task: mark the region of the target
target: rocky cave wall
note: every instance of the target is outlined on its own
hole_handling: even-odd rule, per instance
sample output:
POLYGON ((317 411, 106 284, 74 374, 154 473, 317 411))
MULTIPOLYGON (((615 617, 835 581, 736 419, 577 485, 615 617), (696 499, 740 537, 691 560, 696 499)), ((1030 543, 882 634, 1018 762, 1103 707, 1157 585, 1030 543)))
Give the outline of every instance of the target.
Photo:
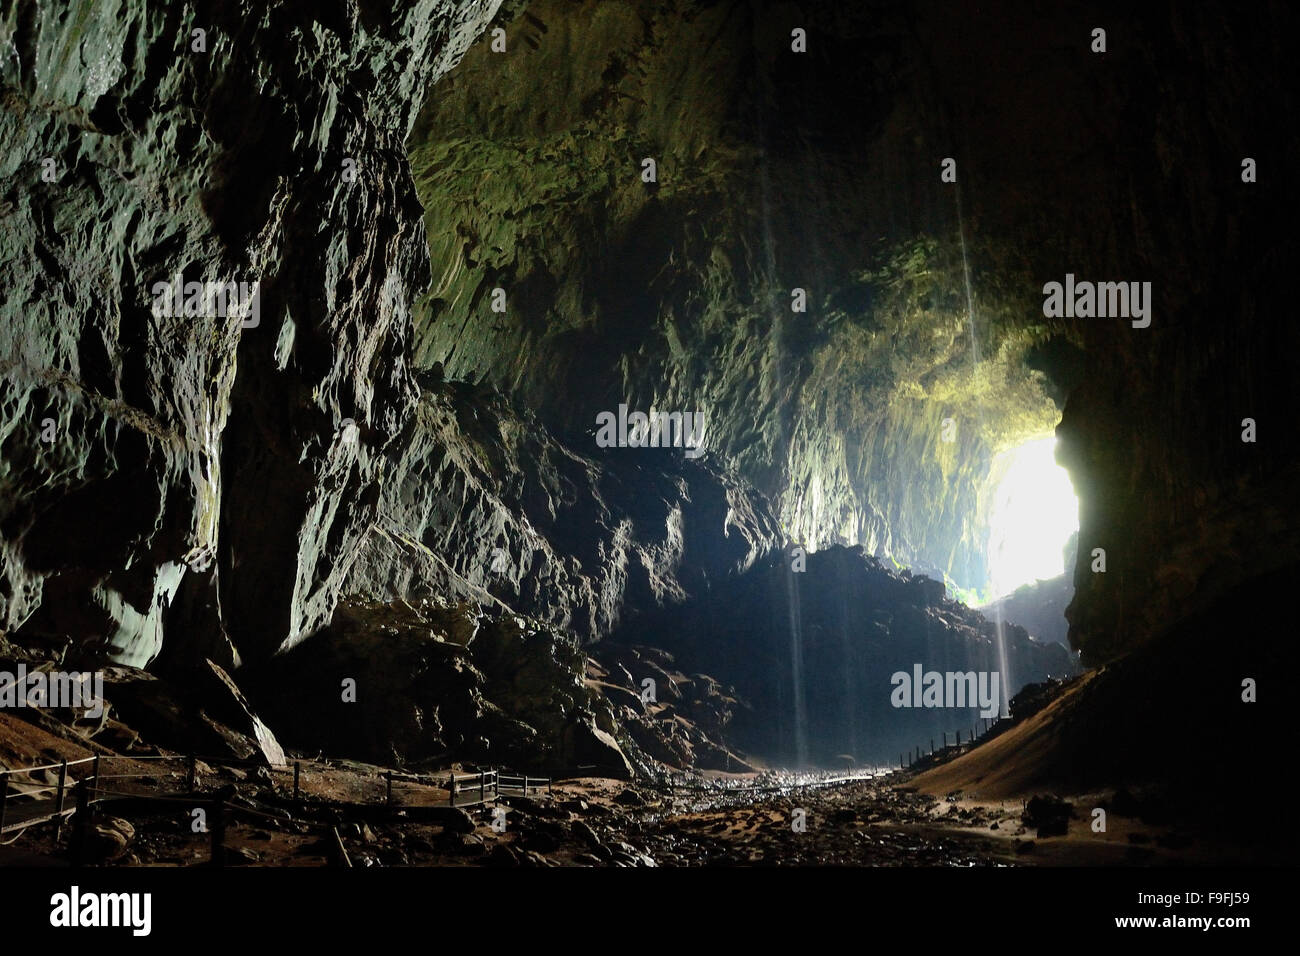
POLYGON ((435 263, 433 288, 416 313, 416 362, 505 390, 586 447, 598 412, 619 408, 704 409, 709 425, 706 447, 736 461, 745 477, 773 499, 787 536, 815 548, 834 542, 858 544, 971 589, 985 586, 985 541, 978 492, 996 450, 1052 429, 1060 416, 1050 380, 1024 358, 1053 338, 1068 340, 1068 330, 1046 328, 1028 287, 1009 281, 1020 264, 969 223, 966 253, 974 278, 975 328, 968 323, 956 190, 939 180, 939 160, 955 147, 911 17, 879 7, 761 3, 541 2, 506 18, 506 51, 480 43, 439 85, 414 126, 410 149, 435 263), (809 29, 809 53, 792 54, 790 30, 809 29), (646 157, 656 162, 656 182, 641 178, 646 157), (793 311, 795 288, 806 294, 806 311, 793 311), (505 293, 505 311, 493 309, 496 289, 505 293))
MULTIPOLYGON (((1244 17, 1231 5, 1139 9, 1126 18, 1136 40, 1121 50, 1114 68, 1098 76, 1108 98, 1121 104, 1106 151, 1116 173, 1108 192, 1094 201, 1097 216, 1108 215, 1115 233, 1112 273, 1152 281, 1158 310, 1145 331, 1097 322, 1086 327, 1087 370, 1068 400, 1060 430, 1062 454, 1080 493, 1080 546, 1070 618, 1072 638, 1088 663, 1101 663, 1175 626, 1211 613, 1218 620, 1254 588, 1258 602, 1269 602, 1271 589, 1254 582, 1300 569, 1300 512, 1292 495, 1300 469, 1300 398, 1293 386, 1300 331, 1287 317, 1294 306, 1289 274, 1299 252, 1293 220, 1298 201, 1293 177, 1283 172, 1300 150, 1296 125, 1278 121, 1298 108, 1295 85, 1271 80, 1287 74, 1293 54, 1286 40, 1300 25, 1294 6, 1267 2, 1244 17), (1106 549, 1106 573, 1092 571, 1094 548, 1106 549), (1244 159, 1258 164, 1257 182, 1242 182, 1244 159), (1253 442, 1243 441, 1247 418, 1258 426, 1253 442)), ((1251 629, 1244 638, 1263 647, 1281 637, 1251 629)))
POLYGON ((29 643, 72 641, 107 648, 119 662, 142 665, 156 658, 169 634, 185 635, 170 648, 228 663, 289 647, 328 621, 349 566, 375 516, 384 454, 412 412, 418 392, 408 366, 411 300, 429 281, 425 238, 403 145, 425 87, 452 67, 496 11, 496 0, 154 4, 22 1, 4 5, 0 29, 0 290, 0 627, 29 643), (153 287, 180 274, 186 282, 260 282, 259 309, 245 317, 157 316, 153 287))
POLYGON ((582 435, 604 408, 705 408, 711 417, 709 441, 774 501, 787 535, 815 546, 850 541, 969 587, 984 579, 979 487, 993 451, 1050 429, 1064 410, 1061 453, 1082 500, 1071 641, 1100 664, 1264 571, 1297 564, 1297 516, 1285 493, 1297 470, 1296 401, 1286 373, 1298 349, 1281 270, 1294 257, 1293 188, 1283 169, 1295 151, 1294 90, 1269 78, 1286 74, 1296 14, 1275 2, 1246 17, 1227 4, 1198 9, 1009 5, 994 11, 930 2, 898 7, 773 3, 539 2, 508 14, 506 52, 477 47, 440 85, 415 124, 411 155, 435 261, 434 289, 417 310, 416 361, 458 378, 484 379, 536 409, 554 428, 582 435), (1122 318, 1044 318, 1042 285, 1070 273, 1083 280, 1152 282, 1152 325, 1138 329, 1122 318), (808 53, 790 52, 790 30, 808 29, 808 53), (942 158, 957 158, 957 184, 939 182, 942 158), (963 244, 971 283, 974 325, 967 324, 963 244), (791 288, 808 291, 808 312, 791 312, 791 288), (1261 422, 1258 442, 1240 441, 1246 417, 1261 422), (657 160, 658 182, 641 181, 644 157, 657 160), (1243 183, 1244 157, 1270 172, 1243 183), (1091 50, 1094 28, 1107 30, 1107 51, 1091 50), (493 289, 506 290, 506 312, 492 312, 493 289), (1106 549, 1106 573, 1093 571, 1093 549, 1106 549), (941 423, 956 420, 956 442, 942 442, 941 423))
MULTIPOLYGON (((482 41, 496 3, 203 4, 165 9, 29 2, 6 5, 0 25, 0 289, 0 629, 30 644, 102 646, 124 665, 168 659, 263 663, 325 629, 344 591, 391 600, 428 592, 517 607, 583 637, 603 636, 648 608, 708 598, 719 578, 749 569, 780 539, 853 544, 976 586, 983 576, 978 489, 993 452, 1055 424, 1083 503, 1071 640, 1098 664, 1265 572, 1296 566, 1299 512, 1286 499, 1299 460, 1290 372, 1297 344, 1280 269, 1295 256, 1285 158, 1296 154, 1292 91, 1255 83, 1259 71, 1285 73, 1291 12, 1279 3, 1241 20, 1220 10, 1113 13, 1108 59, 1087 52, 1092 16, 1070 8, 993 16, 921 3, 905 13, 830 5, 546 2, 509 7, 505 54, 482 41), (593 415, 620 405, 706 411, 709 455, 698 463, 593 445, 593 415), (1064 274, 1154 282, 1153 326, 1042 318, 1040 287, 1064 274), (260 281, 257 321, 153 315, 154 282, 260 281), (789 53, 789 29, 807 24, 809 54, 789 53), (958 157, 958 184, 940 183, 940 158, 958 157), (1241 183, 1240 159, 1259 158, 1260 182, 1241 183), (1258 419, 1259 441, 1241 443, 1241 418, 1258 419), (641 181, 644 157, 657 158, 658 182, 641 181), (1091 571, 1094 547, 1107 548, 1107 573, 1091 571), (807 312, 791 312, 791 288, 806 290, 807 312), (507 291, 506 312, 491 311, 494 288, 507 291)), ((916 625, 983 635, 983 625, 929 602, 916 625)))

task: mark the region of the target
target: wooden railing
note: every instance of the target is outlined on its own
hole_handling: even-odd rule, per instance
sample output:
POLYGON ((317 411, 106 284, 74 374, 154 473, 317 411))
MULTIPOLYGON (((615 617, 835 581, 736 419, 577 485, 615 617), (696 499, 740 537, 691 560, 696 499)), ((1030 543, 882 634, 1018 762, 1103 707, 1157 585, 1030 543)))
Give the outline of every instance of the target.
POLYGON ((498 774, 498 792, 507 791, 517 791, 520 795, 527 796, 530 789, 535 790, 541 790, 544 786, 548 795, 552 794, 552 783, 550 778, 532 777, 527 775, 521 776, 510 776, 498 774))
POLYGON ((109 789, 123 786, 115 781, 143 779, 156 784, 154 772, 145 770, 129 773, 104 773, 103 766, 114 761, 125 761, 136 764, 151 761, 169 761, 182 764, 185 771, 185 792, 193 791, 196 777, 196 762, 200 759, 212 764, 247 765, 258 762, 221 758, 202 758, 179 755, 96 755, 32 767, 14 768, 0 768, 0 835, 12 823, 28 825, 53 819, 61 828, 63 818, 73 812, 66 803, 69 792, 85 792, 85 802, 92 803, 110 796, 148 796, 149 792, 133 793, 109 789), (58 783, 52 784, 20 779, 58 769, 58 783), (14 796, 20 799, 22 812, 18 819, 10 819, 14 796), (69 771, 88 765, 90 771, 79 776, 69 771))
MULTIPOLYGON (((74 813, 67 795, 72 791, 79 811, 105 799, 136 798, 166 800, 199 798, 205 807, 208 802, 196 796, 197 761, 216 766, 266 766, 260 761, 190 755, 150 755, 142 756, 98 755, 32 767, 0 769, 0 834, 53 820, 60 829, 66 817, 74 813), (119 761, 136 764, 152 761, 171 761, 179 766, 168 774, 175 784, 165 793, 157 772, 148 769, 108 774, 104 769, 119 761), (120 781, 145 779, 144 791, 126 790, 120 781), (57 769, 57 783, 31 778, 57 769)), ((394 791, 394 783, 410 783, 426 789, 446 789, 450 806, 479 804, 506 795, 528 796, 545 788, 547 795, 553 794, 551 778, 502 774, 493 769, 477 773, 460 775, 453 773, 444 778, 387 771, 384 775, 385 792, 384 801, 387 806, 419 806, 403 802, 394 791)), ((292 765, 293 779, 292 792, 295 803, 301 800, 301 761, 292 765)), ((223 808, 217 807, 216 814, 220 820, 223 808)), ((214 845, 214 859, 221 851, 214 845)))
MULTIPOLYGON (((898 760, 900 768, 911 767, 923 762, 929 764, 937 752, 940 756, 952 753, 958 753, 963 749, 962 729, 954 732, 954 744, 948 744, 948 731, 941 734, 941 747, 936 749, 934 738, 929 739, 929 753, 925 751, 923 744, 918 744, 915 749, 907 751, 906 760, 901 752, 898 760)), ((979 741, 1002 732, 1005 726, 1009 726, 1005 717, 980 718, 978 728, 969 726, 965 748, 969 748, 979 741)))
POLYGON ((539 790, 545 787, 547 794, 552 795, 552 782, 550 778, 528 776, 504 775, 492 769, 478 773, 460 776, 449 774, 444 788, 449 792, 449 804, 453 807, 457 805, 456 795, 463 793, 477 794, 477 801, 472 798, 470 802, 485 802, 489 797, 495 798, 508 791, 527 797, 530 790, 539 790))

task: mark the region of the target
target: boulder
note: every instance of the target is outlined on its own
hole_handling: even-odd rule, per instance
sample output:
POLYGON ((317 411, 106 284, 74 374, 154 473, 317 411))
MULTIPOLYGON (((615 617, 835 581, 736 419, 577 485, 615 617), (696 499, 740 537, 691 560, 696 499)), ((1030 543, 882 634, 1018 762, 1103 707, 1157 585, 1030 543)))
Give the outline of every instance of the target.
POLYGON ((1034 795, 1027 803, 1021 819, 1028 826, 1037 828, 1037 836, 1041 838, 1066 834, 1073 809, 1069 802, 1050 795, 1034 795))
POLYGON ((87 847, 89 852, 93 858, 102 861, 116 860, 126 852, 135 838, 135 828, 129 821, 115 817, 102 817, 96 821, 90 834, 87 847))
POLYGON ((588 718, 573 722, 563 733, 563 756, 568 765, 588 776, 608 776, 629 781, 634 776, 632 767, 616 740, 609 734, 599 729, 588 718))
POLYGON ((250 736, 256 744, 258 754, 272 767, 285 767, 288 762, 284 751, 272 731, 252 710, 245 697, 224 669, 210 660, 205 660, 211 679, 208 684, 211 689, 212 707, 236 728, 250 736))

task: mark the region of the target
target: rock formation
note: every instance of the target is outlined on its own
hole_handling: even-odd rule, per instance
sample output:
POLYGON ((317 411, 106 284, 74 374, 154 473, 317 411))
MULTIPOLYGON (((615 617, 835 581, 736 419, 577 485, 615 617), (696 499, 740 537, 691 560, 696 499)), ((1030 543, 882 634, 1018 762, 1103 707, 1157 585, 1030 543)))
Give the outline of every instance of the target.
POLYGON ((327 623, 359 543, 375 517, 382 453, 401 431, 417 395, 409 368, 411 300, 429 281, 424 234, 403 144, 426 87, 452 67, 495 12, 496 2, 318 4, 311 2, 102 5, 24 1, 10 6, 0 30, 3 50, 0 175, 6 185, 0 227, 0 286, 6 291, 0 352, 0 626, 27 640, 100 644, 119 662, 144 666, 164 651, 231 664, 288 648, 327 623), (259 282, 256 317, 156 316, 154 287, 179 275, 188 283, 259 282))

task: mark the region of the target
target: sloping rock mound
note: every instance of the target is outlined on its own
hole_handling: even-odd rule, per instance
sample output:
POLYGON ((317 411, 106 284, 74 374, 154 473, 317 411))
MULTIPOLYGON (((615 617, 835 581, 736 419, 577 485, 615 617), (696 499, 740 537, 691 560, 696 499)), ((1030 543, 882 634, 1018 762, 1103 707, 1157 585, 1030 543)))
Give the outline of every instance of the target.
POLYGON ((1074 572, 1077 560, 1078 544, 1076 532, 1063 549, 1064 573, 1056 577, 1021 586, 1013 592, 977 609, 987 618, 994 619, 999 613, 1003 620, 1023 626, 1030 635, 1044 641, 1056 642, 1068 646, 1068 623, 1065 613, 1074 593, 1074 572))
POLYGON ((240 672, 240 682, 282 736, 297 747, 384 764, 431 765, 465 761, 501 767, 619 777, 662 775, 666 768, 701 767, 742 771, 751 768, 723 742, 735 701, 707 674, 686 675, 674 670, 670 654, 651 648, 611 648, 612 659, 626 661, 637 675, 658 674, 665 698, 644 703, 638 681, 625 667, 588 658, 574 637, 533 619, 467 602, 451 604, 434 601, 380 603, 352 597, 340 603, 330 627, 291 652, 240 672))
MULTIPOLYGON (((1089 672, 1040 709, 1026 707, 1027 718, 955 760, 915 778, 916 787, 938 796, 958 789, 991 800, 1042 792, 1083 794, 1117 786, 1160 795, 1172 813, 1196 817, 1202 824, 1245 836, 1241 813, 1258 814, 1260 794, 1287 792, 1291 771, 1291 702, 1283 684, 1300 664, 1295 642, 1271 642, 1266 635, 1277 623, 1269 600, 1292 586, 1295 571, 1266 579, 1261 587, 1237 588, 1209 614, 1176 627, 1099 670, 1089 672)), ((1268 841, 1278 839, 1276 828, 1266 828, 1268 841)))

